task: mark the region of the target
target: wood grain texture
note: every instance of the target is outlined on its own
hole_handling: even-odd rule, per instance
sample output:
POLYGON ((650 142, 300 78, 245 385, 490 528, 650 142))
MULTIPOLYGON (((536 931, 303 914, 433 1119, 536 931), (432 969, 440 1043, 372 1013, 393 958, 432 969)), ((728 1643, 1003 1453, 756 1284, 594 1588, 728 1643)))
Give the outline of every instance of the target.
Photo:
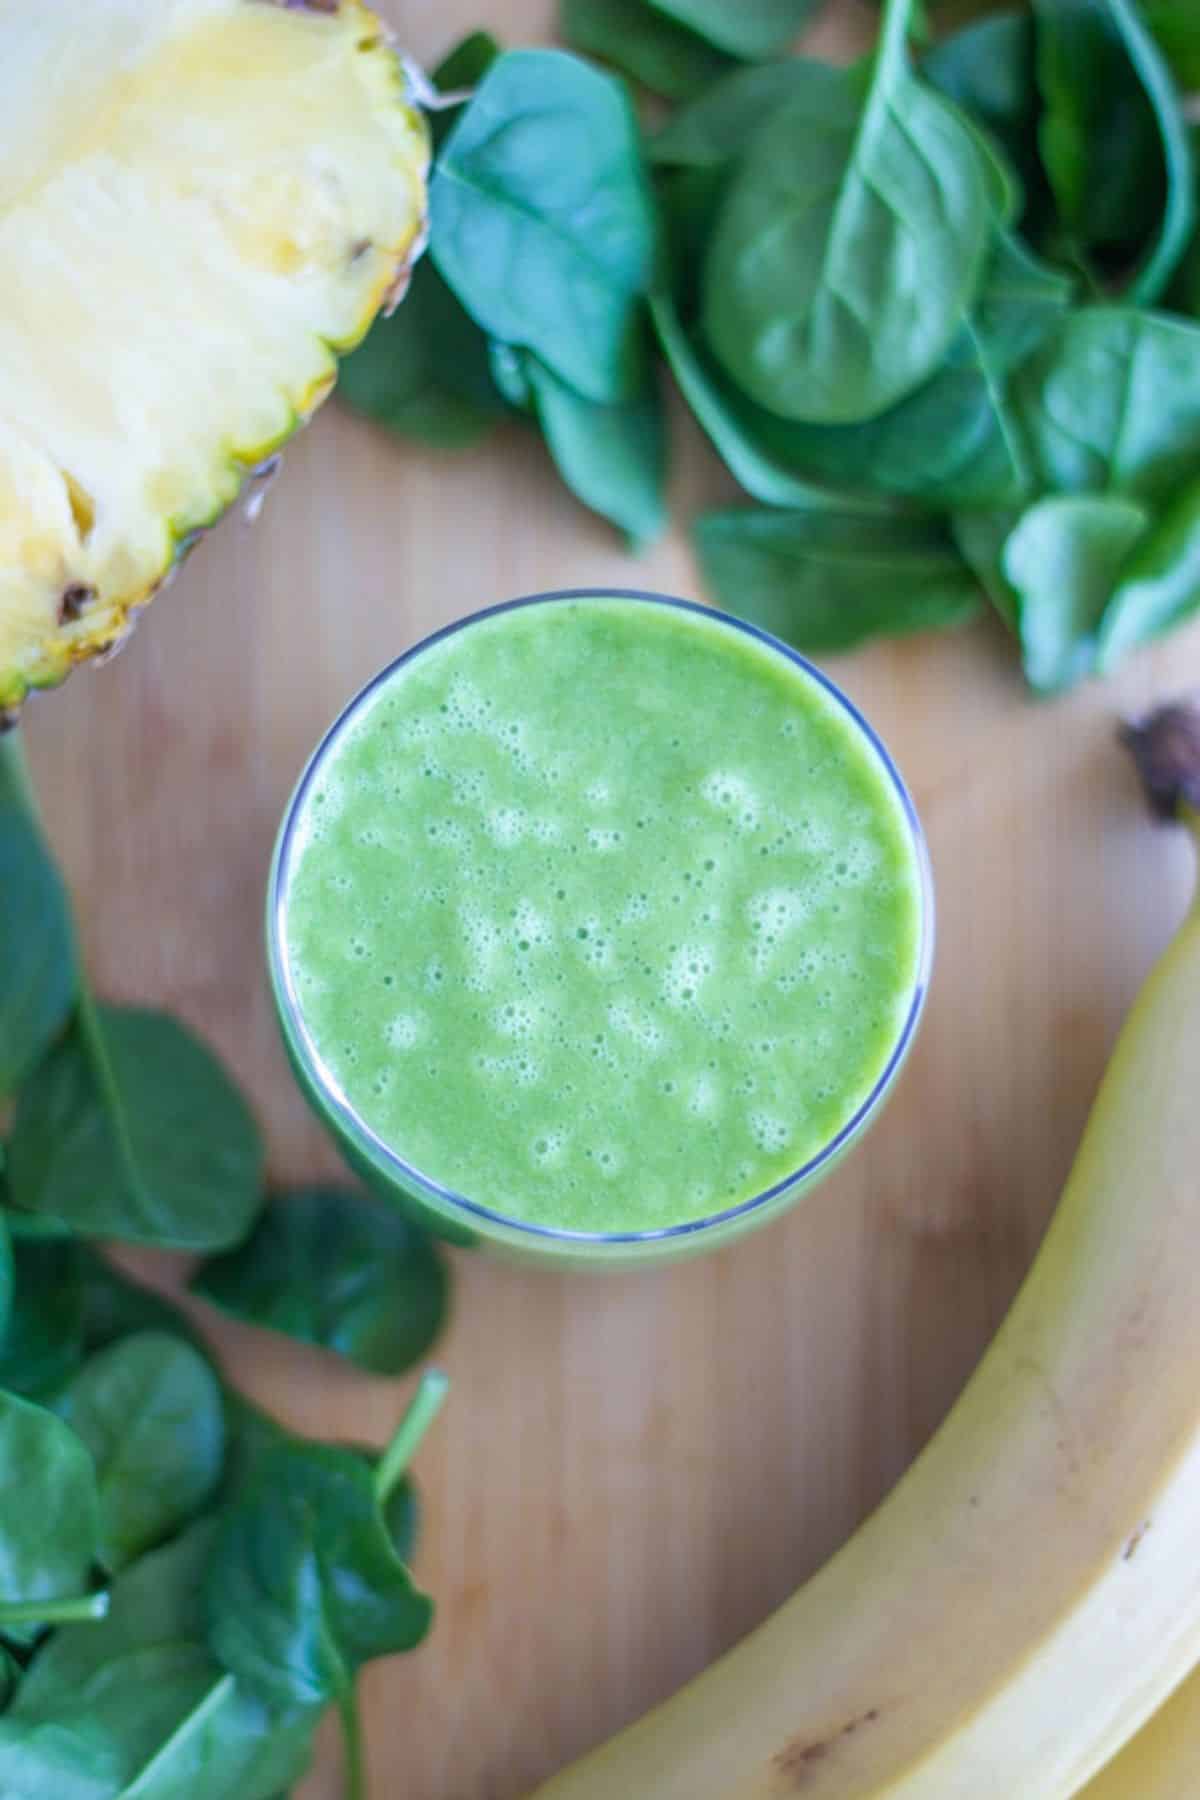
MULTIPOLYGON (((1144 820, 1112 736, 1116 715, 1200 681, 1200 631, 1175 638, 1112 682, 1046 705, 1027 698, 1001 633, 986 626, 955 638, 879 648, 829 665, 898 754, 928 828, 939 891, 939 946, 931 1009, 895 1100, 864 1146, 788 1220, 713 1258, 664 1272, 597 1278, 527 1273, 460 1257, 455 1323, 445 1346, 453 1399, 418 1462, 428 1519, 417 1568, 441 1605, 435 1636, 418 1655, 377 1667, 364 1684, 374 1793, 385 1800, 514 1800, 539 1777, 665 1695, 758 1621, 842 1541, 936 1427, 1004 1311, 1044 1229, 1120 1016, 1184 904, 1186 851, 1144 820)), ((233 519, 200 548, 117 662, 29 708, 34 771, 81 910, 87 950, 104 993, 174 1007, 217 1044, 255 1096, 280 1179, 334 1172, 337 1163, 294 1091, 274 1031, 259 946, 262 893, 274 828, 307 750, 346 698, 375 669, 440 622, 513 594, 598 582, 695 594, 698 580, 681 533, 638 563, 563 493, 536 445, 519 433, 453 458, 404 448, 333 405, 295 446, 256 526, 233 519)), ((213 1337, 240 1382, 302 1427, 331 1435, 383 1439, 407 1392, 242 1328, 215 1326, 213 1337)), ((553 25, 546 0, 393 0, 383 8, 414 53, 429 62, 481 17, 509 42, 545 41, 553 25)), ((676 518, 731 491, 694 430, 676 418, 676 518)), ((329 1736, 302 1800, 340 1795, 336 1742, 329 1736)), ((833 5, 817 37, 823 48, 850 43, 854 8, 833 5)))

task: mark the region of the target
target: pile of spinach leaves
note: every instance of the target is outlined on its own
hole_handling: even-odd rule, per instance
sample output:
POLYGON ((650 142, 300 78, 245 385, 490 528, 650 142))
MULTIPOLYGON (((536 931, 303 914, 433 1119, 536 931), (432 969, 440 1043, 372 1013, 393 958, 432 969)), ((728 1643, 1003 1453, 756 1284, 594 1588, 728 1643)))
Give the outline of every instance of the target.
POLYGON ((1200 240, 1196 149, 1186 95, 1200 85, 1200 9, 1190 0, 883 1, 875 49, 847 68, 787 53, 814 0, 562 0, 563 34, 593 61, 557 49, 502 51, 482 32, 460 45, 433 78, 459 102, 435 113, 430 247, 407 302, 346 363, 344 397, 402 435, 456 448, 521 415, 536 425, 569 488, 641 545, 666 522, 663 364, 742 489, 760 506, 727 508, 695 521, 694 546, 713 597, 808 649, 839 650, 872 635, 960 625, 989 600, 1017 638, 1030 684, 1049 691, 1099 671, 1200 608, 1200 240))
POLYGON ((308 1766, 316 1723, 331 1704, 343 1719, 351 1800, 366 1794, 354 1681, 365 1660, 414 1648, 428 1632, 433 1608, 407 1571, 418 1517, 407 1465, 444 1392, 443 1377, 429 1372, 385 1451, 311 1442, 284 1428, 230 1389, 182 1309, 121 1271, 99 1251, 97 1238, 212 1253, 192 1278, 193 1291, 237 1317, 344 1354, 370 1371, 393 1376, 422 1359, 446 1317, 447 1267, 435 1247, 402 1219, 352 1192, 315 1188, 265 1201, 261 1137, 244 1099, 209 1049, 169 1016, 97 1004, 84 973, 67 895, 36 821, 18 733, 0 736, 0 1335, 0 1794, 24 1800, 279 1800, 308 1766))

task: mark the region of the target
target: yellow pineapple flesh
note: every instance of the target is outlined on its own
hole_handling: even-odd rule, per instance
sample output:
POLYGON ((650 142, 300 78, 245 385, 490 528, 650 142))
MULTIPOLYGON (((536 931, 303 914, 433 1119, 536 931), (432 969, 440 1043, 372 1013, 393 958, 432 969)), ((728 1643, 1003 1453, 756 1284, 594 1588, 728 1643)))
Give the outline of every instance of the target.
POLYGON ((0 559, 0 712, 12 712, 28 689, 58 682, 74 664, 120 641, 135 609, 154 594, 192 533, 216 520, 252 474, 309 416, 333 385, 337 354, 360 340, 380 307, 401 291, 424 236, 427 136, 383 27, 359 0, 51 0, 0 0, 0 559))

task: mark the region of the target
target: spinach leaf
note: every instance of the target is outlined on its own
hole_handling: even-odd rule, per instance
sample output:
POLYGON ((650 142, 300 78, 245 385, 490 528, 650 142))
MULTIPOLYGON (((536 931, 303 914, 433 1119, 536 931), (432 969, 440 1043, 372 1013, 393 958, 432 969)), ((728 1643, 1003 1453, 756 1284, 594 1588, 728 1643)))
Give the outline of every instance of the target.
POLYGON ((651 314, 662 348, 684 398, 734 477, 750 495, 768 505, 787 507, 828 507, 844 502, 855 505, 859 502, 818 485, 790 466, 788 454, 778 454, 771 443, 776 429, 785 435, 789 427, 745 398, 717 371, 701 347, 691 341, 668 294, 660 293, 651 298, 651 314))
POLYGON ((1035 688, 1048 692, 1069 686, 1092 672, 1095 665, 1098 628, 1125 559, 1148 525, 1148 512, 1136 502, 1118 494, 1052 496, 1027 509, 1005 543, 1003 558, 1004 575, 1019 596, 1018 621, 1026 677, 1035 688))
POLYGON ((1088 307, 1071 313, 1015 376, 1013 394, 1042 490, 1053 492, 1122 492, 1152 502, 1163 502, 1193 475, 1200 457, 1200 326, 1167 316, 1124 308, 1088 307))
POLYGON ((816 104, 811 93, 793 100, 766 119, 731 182, 705 266, 704 327, 710 343, 735 381, 758 403, 789 418, 825 423, 852 422, 875 416, 926 380, 941 362, 979 283, 992 225, 996 173, 973 131, 947 102, 917 81, 908 70, 905 41, 912 0, 887 0, 880 47, 869 69, 848 74, 843 97, 816 104))
POLYGON ((191 1282, 192 1289, 231 1315, 342 1354, 377 1374, 392 1375, 405 1371, 424 1355, 445 1323, 449 1284, 443 1260, 435 1244, 394 1209, 347 1191, 316 1187, 277 1197, 266 1210, 252 1235, 242 1246, 202 1266, 191 1282))
POLYGON ((21 1670, 13 1655, 0 1643, 0 1713, 4 1712, 16 1691, 20 1678, 21 1670))
POLYGON ((1189 241, 1195 221, 1194 174, 1190 141, 1178 96, 1162 55, 1131 0, 1034 0, 1037 19, 1037 76, 1045 108, 1038 131, 1042 157, 1068 238, 1080 255, 1127 260, 1152 238, 1142 266, 1131 283, 1130 299, 1148 306, 1163 293, 1189 241))
POLYGON ((677 20, 733 56, 749 61, 764 58, 786 49, 815 9, 819 0, 737 0, 733 5, 727 0, 649 0, 655 9, 677 20))
POLYGON ((224 1446, 224 1421, 220 1385, 206 1361, 184 1341, 158 1331, 137 1334, 94 1354, 75 1377, 58 1410, 91 1451, 98 1475, 101 1509, 100 1561, 117 1572, 196 1515, 212 1494, 220 1477, 224 1446))
POLYGON ((1176 627, 1200 608, 1200 481, 1193 479, 1173 500, 1126 560, 1100 625, 1098 644, 1098 666, 1101 673, 1111 669, 1129 650, 1176 627))
POLYGON ((65 1026, 73 1006, 77 980, 76 954, 68 900, 60 877, 31 818, 19 736, 14 732, 5 735, 0 753, 0 945, 0 1097, 12 1093, 35 1066, 65 1026))
POLYGON ((697 34, 648 6, 646 0, 559 0, 562 35, 571 46, 614 66, 653 92, 671 100, 685 100, 700 92, 732 66, 731 59, 697 34))
POLYGON ((921 61, 921 73, 926 81, 988 130, 1010 158, 1027 190, 1037 187, 1040 171, 1035 148, 1039 104, 1035 76, 1035 33, 1031 14, 1014 8, 971 23, 934 46, 921 61))
POLYGON ((897 635, 956 626, 972 619, 979 610, 978 588, 943 525, 933 520, 886 518, 864 513, 748 511, 712 512, 696 521, 695 540, 702 571, 719 604, 807 651, 844 650, 876 634, 897 635))
POLYGON ((85 1234, 192 1249, 220 1248, 239 1239, 250 1226, 261 1200, 262 1141, 244 1099, 210 1051, 176 1021, 162 1014, 80 1003, 73 1028, 21 1091, 10 1149, 9 1177, 14 1204, 85 1234))
POLYGON ((209 1640, 219 1660, 267 1703, 283 1707, 341 1701, 352 1755, 357 1741, 352 1692, 358 1668, 368 1659, 413 1648, 428 1633, 432 1603, 414 1587, 392 1539, 386 1510, 420 1438, 446 1392, 444 1376, 426 1374, 399 1428, 373 1471, 360 1451, 287 1439, 249 1459, 244 1478, 225 1503, 205 1582, 209 1640))
POLYGON ((659 538, 666 525, 665 486, 666 442, 660 395, 652 371, 648 370, 643 386, 628 401, 603 405, 577 393, 536 357, 527 356, 526 375, 548 449, 564 482, 584 505, 606 517, 627 534, 635 551, 659 538))
POLYGON ((0 1605, 6 1609, 42 1606, 86 1593, 99 1553, 100 1507, 94 1466, 86 1446, 68 1426, 45 1408, 0 1390, 0 1605))
POLYGON ((7 1330, 0 1335, 0 1387, 27 1397, 51 1396, 73 1375, 83 1358, 83 1291, 79 1247, 70 1239, 20 1239, 14 1248, 15 1297, 7 1330))
POLYGON ((642 165, 637 124, 622 83, 562 51, 531 50, 508 52, 493 64, 444 145, 431 186, 432 256, 445 279, 478 324, 492 337, 530 349, 578 392, 603 403, 628 397, 639 386, 639 317, 641 300, 651 280, 655 249, 654 209, 642 165))
POLYGON ((506 409, 491 380, 486 339, 426 256, 417 264, 403 304, 389 317, 379 317, 360 346, 339 364, 339 392, 348 405, 400 435, 441 448, 459 449, 479 440, 503 417, 506 409))
MULTIPOLYGON (((44 1781, 57 1775, 55 1745, 67 1742, 59 1758, 73 1779, 81 1768, 105 1775, 95 1800, 259 1800, 265 1800, 303 1773, 309 1759, 315 1711, 276 1713, 248 1694, 204 1649, 203 1583, 216 1526, 206 1517, 163 1549, 142 1558, 114 1581, 110 1615, 101 1625, 66 1627, 54 1633, 34 1659, 23 1684, 20 1704, 7 1717, 21 1728, 8 1740, 0 1730, 0 1792, 10 1792, 3 1779, 16 1766, 44 1781), (128 1714, 118 1702, 122 1683, 165 1676, 169 1690, 162 1703, 128 1714), (117 1687, 117 1705, 110 1704, 109 1682, 117 1687)), ((18 1791, 57 1800, 59 1789, 48 1785, 18 1791)))
POLYGON ((369 1659, 414 1648, 426 1636, 432 1617, 432 1603, 415 1589, 384 1524, 370 1471, 354 1451, 293 1441, 262 1457, 223 1517, 205 1583, 209 1607, 209 1640, 218 1659, 266 1702, 281 1707, 322 1704, 351 1692, 358 1667, 369 1659))
POLYGON ((936 507, 995 506, 1026 499, 1035 484, 1032 457, 1012 393, 1013 375, 1066 314, 1071 297, 1070 281, 1037 261, 1018 238, 997 234, 981 289, 941 367, 927 383, 885 413, 856 425, 818 426, 765 419, 760 434, 764 443, 786 462, 821 480, 846 486, 856 481, 936 507))

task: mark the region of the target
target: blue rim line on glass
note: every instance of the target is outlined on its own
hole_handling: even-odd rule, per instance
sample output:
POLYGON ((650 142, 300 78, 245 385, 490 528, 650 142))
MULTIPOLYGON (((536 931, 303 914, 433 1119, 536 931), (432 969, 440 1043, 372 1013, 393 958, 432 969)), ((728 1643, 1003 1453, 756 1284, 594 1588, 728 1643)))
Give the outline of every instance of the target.
POLYGON ((275 992, 286 1004, 285 1027, 303 1053, 306 1069, 342 1127, 370 1161, 383 1168, 401 1189, 410 1188, 442 1210, 536 1239, 595 1246, 649 1244, 684 1239, 749 1216, 815 1178, 855 1136, 886 1093, 913 1040, 928 988, 934 940, 934 893, 927 844, 914 803, 886 746, 863 714, 829 677, 789 645, 749 622, 696 602, 643 590, 593 587, 546 592, 501 602, 454 621, 419 641, 381 670, 346 705, 316 745, 289 804, 272 864, 268 895, 268 953, 275 992), (598 599, 628 600, 672 607, 732 628, 784 657, 817 683, 859 730, 875 752, 899 800, 910 833, 920 875, 921 939, 916 981, 908 1013, 886 1065, 869 1094, 834 1138, 806 1163, 762 1193, 705 1218, 640 1232, 588 1232, 537 1224, 502 1214, 439 1184, 408 1163, 362 1119, 316 1048, 305 1024, 286 951, 288 877, 297 821, 324 755, 380 689, 406 664, 439 642, 490 617, 530 605, 598 599))

